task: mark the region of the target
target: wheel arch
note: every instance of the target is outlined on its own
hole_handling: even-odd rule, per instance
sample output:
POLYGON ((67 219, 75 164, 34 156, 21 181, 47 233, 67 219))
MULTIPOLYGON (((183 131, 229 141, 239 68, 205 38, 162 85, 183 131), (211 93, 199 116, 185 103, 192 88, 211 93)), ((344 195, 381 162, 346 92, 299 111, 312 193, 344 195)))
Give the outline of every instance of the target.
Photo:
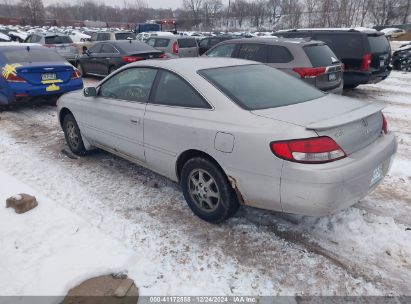
POLYGON ((179 184, 181 180, 181 175, 182 169, 185 163, 189 160, 196 157, 202 157, 210 161, 214 164, 222 171, 224 175, 228 178, 228 177, 225 171, 221 165, 220 165, 216 159, 207 153, 199 150, 194 149, 190 149, 181 153, 178 157, 176 163, 176 174, 179 184))
POLYGON ((61 109, 59 113, 59 118, 60 126, 63 128, 64 117, 69 114, 73 115, 73 117, 74 117, 73 113, 67 108, 65 107, 61 109))

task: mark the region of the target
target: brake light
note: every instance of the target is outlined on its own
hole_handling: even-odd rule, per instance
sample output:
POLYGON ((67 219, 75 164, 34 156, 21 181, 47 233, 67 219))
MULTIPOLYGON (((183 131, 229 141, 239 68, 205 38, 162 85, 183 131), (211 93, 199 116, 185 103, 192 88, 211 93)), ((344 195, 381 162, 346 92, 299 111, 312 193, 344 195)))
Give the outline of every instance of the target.
POLYGON ((78 69, 74 69, 72 74, 71 76, 71 80, 77 79, 81 77, 82 76, 80 71, 78 69))
POLYGON ((364 54, 364 55, 362 59, 360 70, 363 71, 368 71, 371 63, 372 55, 371 53, 368 53, 364 54))
POLYGON ((20 77, 15 75, 16 74, 9 73, 8 75, 4 77, 7 82, 18 83, 24 83, 27 81, 25 80, 24 79, 20 77))
POLYGON ((173 44, 172 48, 172 52, 175 54, 178 54, 178 45, 176 40, 173 44))
POLYGON ((122 59, 123 63, 124 62, 130 63, 139 61, 144 60, 144 58, 132 56, 123 56, 122 59))
POLYGON ((319 67, 315 68, 309 67, 296 67, 292 69, 294 70, 293 71, 299 74, 301 78, 314 78, 325 73, 326 72, 326 68, 324 67, 319 67))
POLYGON ((382 130, 384 133, 385 134, 389 133, 388 132, 388 124, 386 119, 383 113, 381 113, 382 115, 382 119, 383 121, 382 126, 382 130))
POLYGON ((335 161, 346 157, 345 153, 339 145, 334 140, 329 137, 318 137, 314 138, 301 139, 271 142, 270 147, 272 152, 278 157, 285 160, 301 163, 325 163, 335 161))
POLYGON ((161 58, 168 58, 166 54, 162 54, 158 57, 161 58))

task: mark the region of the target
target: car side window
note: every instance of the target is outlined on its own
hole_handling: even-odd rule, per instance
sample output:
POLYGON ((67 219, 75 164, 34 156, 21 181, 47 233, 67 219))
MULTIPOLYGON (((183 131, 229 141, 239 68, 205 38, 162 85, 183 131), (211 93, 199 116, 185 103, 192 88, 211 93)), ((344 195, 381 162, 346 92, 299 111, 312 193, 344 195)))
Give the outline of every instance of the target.
POLYGON ((184 80, 175 74, 165 71, 161 71, 157 87, 154 94, 152 101, 153 104, 158 104, 172 106, 176 106, 194 108, 210 108, 207 102, 184 80))
POLYGON ((117 52, 112 45, 106 43, 104 44, 103 45, 101 49, 101 53, 111 54, 116 53, 117 53, 117 52))
POLYGON ((207 53, 206 55, 210 57, 231 57, 235 49, 236 45, 234 44, 223 44, 225 45, 218 46, 207 53))
POLYGON ((105 41, 110 40, 110 34, 108 33, 99 33, 98 36, 98 41, 105 41))
POLYGON ((116 74, 106 81, 101 85, 98 91, 98 96, 134 102, 147 102, 149 98, 151 89, 157 72, 157 69, 147 68, 129 68, 116 74))
POLYGON ((153 47, 154 47, 155 43, 155 38, 149 38, 146 42, 147 44, 153 47))
POLYGON ((207 47, 208 45, 208 43, 209 39, 207 38, 203 39, 199 42, 199 47, 207 47))
POLYGON ((286 47, 280 46, 270 45, 272 46, 269 46, 268 58, 268 62, 271 63, 287 63, 293 60, 294 59, 292 55, 288 49, 286 47))
POLYGON ((98 33, 93 33, 92 37, 91 38, 92 43, 93 42, 97 41, 98 35, 98 33))
POLYGON ((267 49, 268 49, 267 45, 263 44, 257 44, 245 43, 247 44, 242 44, 239 50, 237 57, 239 58, 261 62, 266 62, 267 60, 267 49))
POLYGON ((100 53, 101 51, 102 45, 103 44, 99 43, 93 46, 89 49, 90 53, 100 53))

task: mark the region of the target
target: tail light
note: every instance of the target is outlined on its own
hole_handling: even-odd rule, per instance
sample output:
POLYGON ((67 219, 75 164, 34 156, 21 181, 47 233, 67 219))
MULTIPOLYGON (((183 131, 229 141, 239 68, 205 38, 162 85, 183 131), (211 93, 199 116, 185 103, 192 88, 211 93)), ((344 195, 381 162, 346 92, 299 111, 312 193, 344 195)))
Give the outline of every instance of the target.
POLYGON ((72 74, 71 76, 71 80, 77 79, 81 77, 82 76, 80 71, 78 69, 74 69, 72 74))
POLYGON ((139 61, 144 60, 144 58, 132 56, 123 56, 122 59, 123 62, 130 63, 139 61))
POLYGON ((159 57, 159 58, 163 58, 164 60, 164 58, 168 58, 166 54, 161 54, 159 57))
POLYGON ((388 132, 388 124, 386 119, 383 113, 381 113, 382 115, 382 119, 383 121, 382 126, 382 130, 384 133, 385 134, 389 133, 388 132))
POLYGON ((364 55, 362 59, 360 70, 363 71, 368 71, 370 67, 372 56, 372 54, 371 53, 368 53, 364 54, 364 55))
POLYGON ((329 137, 318 137, 314 138, 300 139, 293 140, 272 142, 270 145, 271 151, 278 157, 285 160, 301 163, 325 163, 335 161, 346 157, 345 153, 339 145, 334 140, 329 137))
POLYGON ((178 54, 178 47, 177 42, 176 40, 173 44, 172 49, 172 51, 174 54, 178 54))
POLYGON ((4 77, 7 82, 18 83, 24 83, 27 81, 25 80, 24 79, 20 77, 15 75, 15 74, 10 73, 5 77, 4 77))
POLYGON ((326 68, 324 67, 319 67, 315 68, 311 67, 296 67, 292 69, 294 70, 293 71, 299 74, 301 78, 314 78, 325 73, 326 72, 326 68))

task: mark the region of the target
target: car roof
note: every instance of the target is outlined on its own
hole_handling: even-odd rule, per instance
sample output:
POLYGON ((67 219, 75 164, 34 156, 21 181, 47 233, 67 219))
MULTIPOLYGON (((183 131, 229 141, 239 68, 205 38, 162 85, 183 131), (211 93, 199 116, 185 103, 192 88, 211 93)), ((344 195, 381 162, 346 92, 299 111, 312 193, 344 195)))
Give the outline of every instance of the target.
POLYGON ((127 66, 150 66, 172 70, 184 74, 190 74, 195 73, 199 70, 215 68, 235 66, 255 64, 262 64, 258 62, 241 59, 230 58, 206 57, 192 57, 188 58, 162 59, 155 59, 133 63, 127 66))
POLYGON ((361 27, 357 27, 353 28, 307 28, 295 29, 281 30, 277 31, 277 33, 288 32, 313 32, 317 31, 322 32, 320 31, 327 32, 356 32, 361 33, 359 32, 366 33, 374 33, 378 32, 374 29, 361 27))
POLYGON ((316 44, 324 44, 324 42, 315 40, 308 40, 304 38, 276 38, 274 37, 269 39, 265 38, 261 38, 256 37, 252 38, 241 38, 233 39, 222 42, 228 44, 233 42, 236 43, 256 43, 260 44, 281 45, 285 46, 288 45, 293 45, 297 44, 302 46, 316 44))

